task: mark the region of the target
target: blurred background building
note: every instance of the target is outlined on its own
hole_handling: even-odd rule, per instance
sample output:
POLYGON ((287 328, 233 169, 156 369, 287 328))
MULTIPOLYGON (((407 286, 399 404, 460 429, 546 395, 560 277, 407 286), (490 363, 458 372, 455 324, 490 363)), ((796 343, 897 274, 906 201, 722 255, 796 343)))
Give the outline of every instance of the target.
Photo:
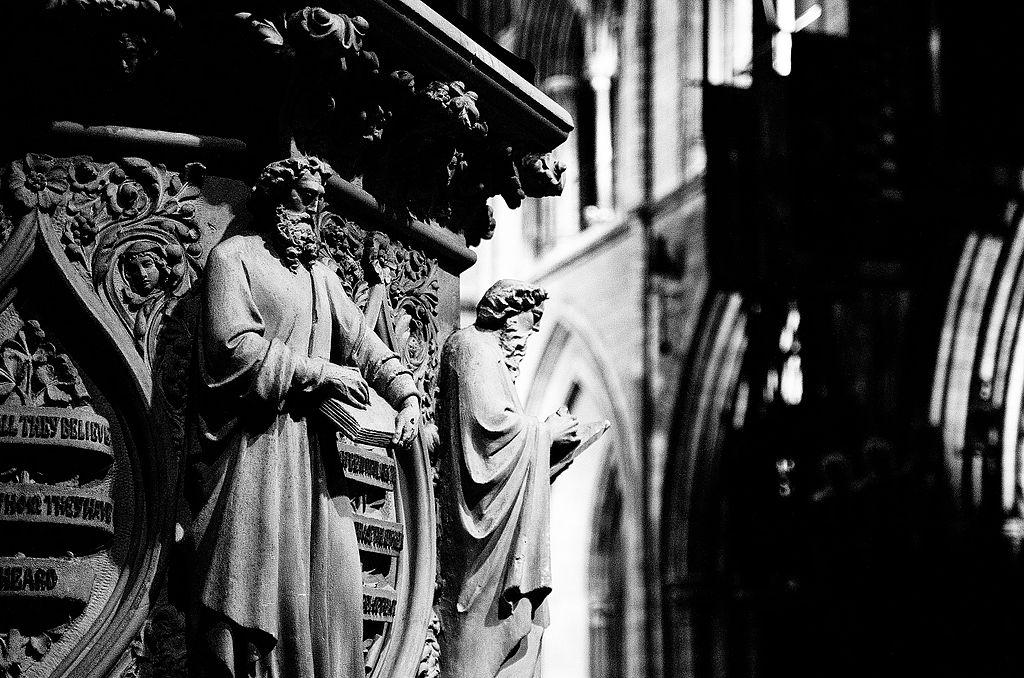
POLYGON ((1012 92, 1024 74, 1018 47, 1024 7, 1007 1, 974 8, 947 0, 449 0, 432 3, 527 61, 518 66, 574 117, 577 129, 559 152, 569 168, 566 193, 560 200, 535 200, 516 213, 495 202, 497 230, 463 280, 466 320, 482 292, 496 279, 515 276, 546 286, 552 297, 519 382, 528 409, 543 416, 565 403, 583 418, 610 418, 613 432, 555 484, 552 498, 553 624, 545 638, 543 664, 546 678, 825 676, 1006 676, 1020 673, 1024 472, 1020 416, 1024 397, 1024 233, 1021 223, 1024 111, 1012 92))

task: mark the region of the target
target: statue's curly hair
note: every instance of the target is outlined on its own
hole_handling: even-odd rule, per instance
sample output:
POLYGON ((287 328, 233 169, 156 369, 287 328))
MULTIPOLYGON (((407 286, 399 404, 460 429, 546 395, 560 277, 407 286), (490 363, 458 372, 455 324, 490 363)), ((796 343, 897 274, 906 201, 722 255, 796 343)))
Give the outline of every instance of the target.
POLYGON ((493 330, 502 328, 507 319, 528 310, 538 310, 548 297, 548 293, 541 287, 513 279, 504 279, 496 282, 486 291, 477 306, 476 325, 483 329, 493 330))
POLYGON ((262 170, 252 190, 249 208, 255 213, 273 210, 274 206, 286 201, 291 190, 295 185, 308 178, 323 184, 335 173, 327 162, 311 156, 289 158, 271 163, 262 170))

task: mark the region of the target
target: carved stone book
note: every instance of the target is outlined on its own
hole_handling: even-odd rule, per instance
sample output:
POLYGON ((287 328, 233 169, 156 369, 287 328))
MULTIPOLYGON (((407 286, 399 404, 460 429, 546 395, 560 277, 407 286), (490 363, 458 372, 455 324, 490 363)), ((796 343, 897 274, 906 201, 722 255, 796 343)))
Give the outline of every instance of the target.
POLYGON ((395 411, 383 398, 370 388, 370 404, 363 410, 334 398, 325 399, 319 406, 319 411, 326 421, 354 443, 384 448, 390 447, 395 430, 395 411))
POLYGON ((610 427, 610 423, 607 419, 579 425, 575 441, 570 443, 552 446, 552 461, 549 476, 552 481, 559 475, 581 454, 601 438, 610 427))

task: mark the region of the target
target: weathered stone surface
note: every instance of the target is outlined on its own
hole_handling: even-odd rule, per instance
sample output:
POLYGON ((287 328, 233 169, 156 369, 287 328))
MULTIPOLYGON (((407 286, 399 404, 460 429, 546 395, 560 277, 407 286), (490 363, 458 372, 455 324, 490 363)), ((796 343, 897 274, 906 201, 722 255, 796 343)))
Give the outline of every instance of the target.
MULTIPOLYGON (((550 191, 559 171, 535 172, 527 159, 553 148, 572 127, 563 111, 444 20, 419 3, 359 2, 306 7, 273 3, 237 3, 229 8, 182 1, 64 0, 4 6, 0 50, 9 64, 27 64, 32 77, 8 77, 13 128, 0 145, 0 453, 0 558, 9 570, 0 628, 0 673, 35 676, 183 676, 198 644, 185 631, 202 593, 194 585, 204 567, 195 537, 205 533, 204 500, 218 495, 202 483, 226 457, 200 439, 225 431, 199 425, 199 417, 233 407, 231 397, 208 398, 211 324, 239 311, 209 274, 221 263, 211 254, 249 237, 260 262, 232 279, 256 286, 252 303, 263 323, 310 306, 297 290, 316 276, 319 301, 349 299, 358 338, 388 353, 387 365, 316 372, 354 400, 375 383, 403 447, 371 434, 358 445, 336 439, 320 408, 288 402, 281 425, 313 432, 309 448, 324 452, 322 473, 301 481, 282 472, 282 484, 327 493, 330 511, 352 522, 348 592, 354 613, 332 615, 352 632, 351 663, 373 676, 437 675, 440 625, 432 610, 437 569, 434 487, 438 436, 434 420, 441 346, 458 315, 458 274, 474 260, 470 249, 494 227, 486 200, 499 194, 513 207, 528 193, 550 191), (257 234, 272 223, 298 239, 286 244, 257 234), (268 294, 265 282, 277 274, 290 283, 285 294, 268 294), (308 224, 320 239, 301 235, 308 224)), ((359 364, 345 349, 352 338, 338 328, 317 350, 294 346, 302 355, 359 364)), ((247 528, 292 510, 268 501, 244 510, 247 528)), ((238 551, 250 569, 266 563, 265 543, 254 538, 238 551)), ((300 378, 293 399, 315 401, 317 389, 300 378)), ((301 675, 307 652, 284 663, 287 675, 301 675)), ((337 315, 337 305, 316 306, 318 324, 337 315)), ((250 423, 250 436, 269 435, 264 423, 250 423)), ((260 337, 284 342, 284 325, 260 337)), ((265 650, 264 637, 239 650, 265 650)), ((245 486, 252 493, 267 490, 263 480, 245 486)), ((274 596, 255 592, 262 605, 274 596)))
MULTIPOLYGON (((536 286, 504 279, 494 284, 479 301, 476 323, 453 334, 445 344, 442 361, 440 422, 442 439, 440 503, 442 523, 441 562, 445 581, 440 604, 442 630, 440 644, 442 675, 457 678, 534 675, 541 639, 549 620, 545 600, 551 589, 549 529, 550 484, 555 449, 565 457, 594 440, 578 438, 579 421, 562 408, 544 421, 526 414, 513 384, 530 335, 537 330, 547 293, 536 286)), ((608 427, 602 423, 598 436, 608 427)))

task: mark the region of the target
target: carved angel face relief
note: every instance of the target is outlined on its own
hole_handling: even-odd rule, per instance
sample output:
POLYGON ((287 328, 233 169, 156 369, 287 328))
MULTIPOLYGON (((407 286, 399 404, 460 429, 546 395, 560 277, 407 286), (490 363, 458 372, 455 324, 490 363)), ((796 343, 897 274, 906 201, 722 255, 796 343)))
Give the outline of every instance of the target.
POLYGON ((166 264, 156 251, 147 251, 142 253, 126 255, 123 265, 124 275, 131 290, 140 296, 148 296, 158 289, 165 275, 166 269, 166 264))

